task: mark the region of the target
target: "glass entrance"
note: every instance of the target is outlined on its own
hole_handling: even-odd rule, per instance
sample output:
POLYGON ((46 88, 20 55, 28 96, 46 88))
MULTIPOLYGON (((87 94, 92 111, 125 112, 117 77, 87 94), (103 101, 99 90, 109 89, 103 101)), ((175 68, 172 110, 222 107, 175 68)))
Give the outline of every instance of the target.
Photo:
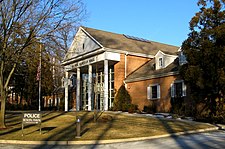
POLYGON ((82 74, 82 86, 81 84, 82 88, 82 100, 81 109, 84 110, 88 110, 88 75, 86 74, 82 74))
MULTIPOLYGON (((95 100, 96 102, 96 109, 99 110, 104 110, 104 74, 102 70, 92 73, 92 85, 91 104, 91 109, 93 110, 95 106, 95 100)), ((83 73, 81 76, 81 104, 80 106, 81 110, 88 110, 88 75, 87 73, 83 73)), ((108 103, 109 109, 113 107, 114 95, 114 69, 112 65, 111 67, 109 67, 109 77, 108 84, 109 82, 108 89, 108 103)))
POLYGON ((97 94, 96 99, 97 97, 96 102, 97 102, 96 105, 97 110, 103 110, 104 108, 104 76, 103 72, 99 72, 101 73, 97 73, 95 77, 95 82, 96 80, 95 84, 96 88, 95 94, 97 94))

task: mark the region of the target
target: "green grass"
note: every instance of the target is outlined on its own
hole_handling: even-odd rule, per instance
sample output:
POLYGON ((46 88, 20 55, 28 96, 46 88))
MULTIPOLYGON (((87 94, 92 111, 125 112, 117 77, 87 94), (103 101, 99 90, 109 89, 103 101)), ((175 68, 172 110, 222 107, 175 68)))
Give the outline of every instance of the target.
POLYGON ((192 122, 175 120, 169 119, 161 119, 146 117, 131 116, 124 114, 120 113, 106 112, 102 113, 98 113, 98 121, 95 123, 93 120, 93 112, 44 112, 42 116, 42 134, 39 133, 39 125, 25 125, 24 131, 24 135, 22 138, 21 123, 22 119, 21 117, 21 113, 7 113, 6 117, 6 121, 7 129, 0 129, 0 140, 14 140, 37 141, 53 141, 58 140, 63 141, 86 140, 98 140, 119 139, 139 137, 146 137, 171 133, 207 128, 212 127, 212 126, 208 124, 192 122), (79 116, 81 119, 81 131, 82 137, 78 139, 75 138, 76 134, 76 116, 79 116))

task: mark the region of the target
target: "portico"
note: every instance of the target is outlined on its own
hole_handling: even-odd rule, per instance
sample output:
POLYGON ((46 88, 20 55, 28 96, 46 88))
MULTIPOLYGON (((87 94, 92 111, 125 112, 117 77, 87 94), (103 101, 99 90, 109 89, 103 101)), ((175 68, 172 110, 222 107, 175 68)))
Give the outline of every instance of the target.
MULTIPOLYGON (((65 66, 66 74, 67 74, 71 72, 76 76, 74 77, 76 84, 76 111, 85 110, 92 111, 94 108, 95 97, 97 97, 96 101, 96 105, 98 110, 107 110, 112 107, 112 103, 114 98, 113 94, 114 90, 114 86, 112 82, 114 82, 114 64, 120 60, 120 55, 116 53, 108 52, 104 52, 99 54, 98 54, 88 58, 80 59, 79 61, 75 61, 70 64, 65 66)), ((65 83, 65 110, 68 106, 68 92, 68 83, 65 83)), ((64 79, 69 81, 69 78, 64 79)), ((68 77, 68 75, 64 76, 68 77)))

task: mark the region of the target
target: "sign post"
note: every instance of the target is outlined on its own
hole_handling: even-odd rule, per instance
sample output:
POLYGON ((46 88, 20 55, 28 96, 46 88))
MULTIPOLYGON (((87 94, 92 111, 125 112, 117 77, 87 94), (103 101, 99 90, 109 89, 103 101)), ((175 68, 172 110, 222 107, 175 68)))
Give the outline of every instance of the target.
POLYGON ((40 133, 41 135, 41 122, 42 114, 39 112, 35 113, 31 112, 29 113, 23 113, 22 118, 22 136, 24 136, 23 132, 24 126, 24 124, 39 124, 40 133))

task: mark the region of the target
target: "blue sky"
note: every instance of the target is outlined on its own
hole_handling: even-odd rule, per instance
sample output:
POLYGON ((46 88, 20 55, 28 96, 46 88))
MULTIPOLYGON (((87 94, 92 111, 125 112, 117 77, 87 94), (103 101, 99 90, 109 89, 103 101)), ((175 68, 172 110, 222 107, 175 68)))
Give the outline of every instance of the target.
POLYGON ((143 38, 154 41, 174 45, 181 46, 182 42, 186 39, 189 32, 189 23, 191 19, 199 9, 197 5, 197 0, 84 0, 89 14, 87 20, 82 24, 85 26, 98 29, 117 33, 130 35, 143 38))

